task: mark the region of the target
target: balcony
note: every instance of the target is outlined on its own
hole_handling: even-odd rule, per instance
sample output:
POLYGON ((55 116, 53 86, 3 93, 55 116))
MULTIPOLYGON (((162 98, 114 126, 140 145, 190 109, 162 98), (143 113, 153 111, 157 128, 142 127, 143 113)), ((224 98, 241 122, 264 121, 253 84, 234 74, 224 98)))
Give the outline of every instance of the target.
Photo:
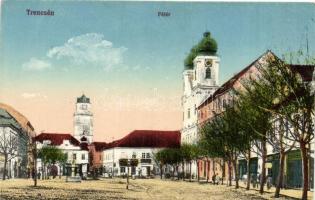
POLYGON ((151 164, 152 160, 150 159, 141 159, 140 162, 146 164, 151 164))

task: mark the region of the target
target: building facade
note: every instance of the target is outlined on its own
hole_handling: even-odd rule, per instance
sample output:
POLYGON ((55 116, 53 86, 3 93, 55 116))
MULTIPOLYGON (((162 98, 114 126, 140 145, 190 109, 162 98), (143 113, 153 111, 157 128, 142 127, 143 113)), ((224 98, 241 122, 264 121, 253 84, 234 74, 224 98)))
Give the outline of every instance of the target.
POLYGON ((2 178, 5 171, 4 166, 5 158, 5 154, 7 155, 6 172, 6 178, 29 177, 30 173, 32 169, 32 155, 29 150, 31 138, 34 133, 34 129, 30 122, 29 122, 27 118, 10 106, 2 103, 0 103, 0 136, 1 140, 0 159, 0 174, 2 178))
MULTIPOLYGON (((58 171, 58 175, 71 175, 71 165, 75 164, 75 174, 82 177, 86 177, 88 172, 89 162, 89 150, 87 144, 80 142, 70 134, 64 133, 42 133, 35 137, 37 148, 39 150, 46 146, 51 145, 49 146, 54 146, 62 150, 66 155, 67 159, 66 163, 56 163, 55 165, 58 171)), ((41 173, 41 175, 45 174, 49 174, 46 168, 44 168, 40 157, 37 161, 37 171, 41 173)))
POLYGON ((194 65, 193 69, 187 69, 183 72, 184 92, 182 97, 183 119, 183 127, 181 131, 181 143, 195 144, 198 140, 198 120, 197 109, 200 104, 208 98, 211 94, 215 92, 218 87, 219 82, 218 78, 219 72, 219 64, 220 60, 218 56, 198 55, 194 60, 194 65))
MULTIPOLYGON (((19 167, 23 158, 25 161, 26 157, 26 150, 22 156, 21 154, 20 145, 22 145, 18 143, 23 142, 23 135, 21 127, 18 123, 9 113, 2 109, 0 109, 0 157, 0 169, 1 179, 4 175, 7 178, 14 178, 19 176, 19 167)), ((22 144, 26 145, 26 142, 22 144)))
POLYGON ((129 167, 129 175, 133 175, 143 177, 147 177, 156 175, 161 173, 159 167, 154 158, 154 154, 160 150, 164 148, 180 148, 180 131, 167 131, 145 130, 135 130, 123 138, 109 143, 103 148, 101 156, 103 165, 103 176, 119 176, 126 175, 128 170, 127 166, 120 166, 119 161, 121 159, 138 159, 138 166, 129 167))

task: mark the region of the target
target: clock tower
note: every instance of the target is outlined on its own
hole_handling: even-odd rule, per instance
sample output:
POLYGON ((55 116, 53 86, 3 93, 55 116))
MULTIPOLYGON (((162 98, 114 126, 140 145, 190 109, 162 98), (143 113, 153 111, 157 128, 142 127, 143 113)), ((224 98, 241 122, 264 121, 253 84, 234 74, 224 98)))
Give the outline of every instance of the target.
POLYGON ((77 98, 75 109, 74 118, 74 136, 78 141, 82 142, 86 142, 89 144, 93 142, 93 115, 91 111, 91 107, 90 98, 88 98, 83 94, 82 96, 77 98))

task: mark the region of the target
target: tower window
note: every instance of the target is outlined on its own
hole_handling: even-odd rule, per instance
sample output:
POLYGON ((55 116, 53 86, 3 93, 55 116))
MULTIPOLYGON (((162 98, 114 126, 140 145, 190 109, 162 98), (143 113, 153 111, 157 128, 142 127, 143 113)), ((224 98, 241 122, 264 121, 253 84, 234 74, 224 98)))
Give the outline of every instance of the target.
POLYGON ((210 67, 207 67, 206 72, 206 77, 204 78, 209 79, 211 78, 211 71, 210 67))
POLYGON ((188 120, 190 117, 190 109, 188 109, 188 120))
POLYGON ((85 104, 84 103, 81 107, 82 110, 86 110, 87 109, 87 105, 85 104))

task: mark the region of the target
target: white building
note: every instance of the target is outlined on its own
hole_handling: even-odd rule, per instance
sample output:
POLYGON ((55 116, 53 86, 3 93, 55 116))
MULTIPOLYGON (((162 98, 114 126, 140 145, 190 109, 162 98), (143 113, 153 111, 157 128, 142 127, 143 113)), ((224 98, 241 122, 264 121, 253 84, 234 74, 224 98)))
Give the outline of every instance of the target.
MULTIPOLYGON (((203 103, 208 97, 216 91, 219 85, 219 66, 220 60, 218 56, 203 54, 199 54, 194 58, 193 63, 193 68, 184 70, 183 74, 184 92, 182 98, 183 120, 183 126, 181 132, 181 143, 196 144, 199 138, 198 133, 198 109, 199 105, 203 103)), ((196 177, 197 171, 197 166, 194 161, 192 164, 192 172, 196 177)), ((188 166, 185 166, 185 170, 188 172, 189 171, 188 166)), ((207 38, 207 32, 203 35, 207 38)))
POLYGON ((184 93, 182 97, 183 115, 183 127, 181 133, 181 139, 182 143, 196 143, 198 140, 198 115, 197 110, 198 106, 218 88, 218 81, 219 65, 220 59, 216 56, 198 55, 194 60, 194 65, 193 69, 188 69, 183 72, 184 86, 184 93))
MULTIPOLYGON (((58 170, 58 175, 70 175, 71 165, 75 163, 76 169, 76 174, 77 174, 83 177, 87 176, 89 160, 89 154, 88 147, 86 142, 81 143, 75 138, 71 134, 51 133, 41 133, 40 135, 36 136, 35 140, 36 140, 37 149, 39 150, 45 146, 48 145, 54 146, 62 150, 66 154, 67 158, 66 165, 62 165, 57 162, 56 166, 58 170)), ((37 162, 37 170, 43 175, 43 165, 40 158, 37 162)))
POLYGON ((0 171, 1 179, 6 170, 6 178, 13 178, 21 176, 21 164, 27 163, 27 147, 28 137, 23 131, 21 126, 14 117, 9 114, 6 110, 0 108, 0 171), (5 155, 7 157, 6 168, 5 165, 5 155))
POLYGON ((129 172, 130 175, 143 176, 148 176, 155 175, 160 173, 159 168, 156 163, 154 159, 154 153, 155 153, 164 148, 180 148, 180 131, 163 131, 141 130, 135 130, 123 138, 108 144, 103 150, 102 155, 102 159, 104 171, 102 172, 106 175, 114 173, 114 176, 119 176, 123 175, 127 173, 127 167, 119 165, 119 159, 138 159, 138 165, 135 167, 130 167, 129 172))
POLYGON ((77 98, 75 109, 74 118, 74 137, 79 141, 87 139, 88 144, 91 144, 93 141, 93 115, 91 111, 91 106, 90 99, 88 98, 83 94, 82 96, 77 98))
MULTIPOLYGON (((55 133, 42 133, 36 137, 37 144, 38 144, 37 148, 39 149, 46 145, 50 145, 55 146, 63 151, 67 156, 67 161, 66 166, 57 165, 58 170, 58 174, 66 175, 70 175, 71 167, 69 166, 75 163, 76 167, 74 172, 82 177, 86 177, 88 172, 89 160, 89 152, 88 145, 93 142, 93 115, 91 111, 91 106, 90 99, 83 94, 82 96, 77 98, 74 115, 74 132, 73 137, 71 134, 55 133)), ((37 167, 38 169, 42 169, 42 165, 39 158, 39 161, 37 167)))

